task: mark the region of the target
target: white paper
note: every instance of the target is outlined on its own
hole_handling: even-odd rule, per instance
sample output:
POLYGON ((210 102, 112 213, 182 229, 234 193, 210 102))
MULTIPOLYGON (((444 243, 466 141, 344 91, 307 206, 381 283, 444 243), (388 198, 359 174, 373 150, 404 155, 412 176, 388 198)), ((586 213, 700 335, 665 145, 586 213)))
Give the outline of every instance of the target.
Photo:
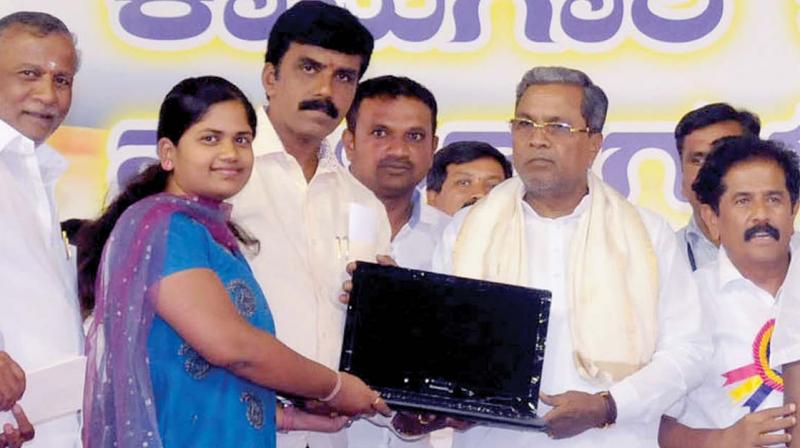
POLYGON ((353 260, 375 261, 375 255, 377 248, 377 230, 378 216, 374 210, 356 203, 349 203, 349 209, 348 232, 348 251, 347 258, 353 260))
MULTIPOLYGON (((34 426, 52 419, 79 411, 82 407, 86 366, 86 356, 80 356, 31 372, 26 373, 26 389, 19 403, 29 420, 34 426)), ((11 423, 16 428, 17 424, 12 412, 0 412, 0 427, 6 423, 11 423)))

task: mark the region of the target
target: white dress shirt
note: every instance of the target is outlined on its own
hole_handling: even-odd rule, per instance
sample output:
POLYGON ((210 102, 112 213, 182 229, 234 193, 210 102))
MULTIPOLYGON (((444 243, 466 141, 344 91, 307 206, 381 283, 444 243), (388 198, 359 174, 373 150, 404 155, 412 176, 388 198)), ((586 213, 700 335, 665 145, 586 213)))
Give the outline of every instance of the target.
POLYGON ((433 254, 435 248, 441 239, 444 229, 450 221, 451 217, 437 209, 422 202, 419 190, 414 190, 413 205, 410 219, 400 230, 391 243, 393 257, 399 266, 408 268, 431 271, 433 254))
MULTIPOLYGON (((338 369, 346 307, 338 301, 348 259, 375 259, 375 254, 388 254, 391 231, 383 204, 340 165, 326 143, 321 147, 318 167, 311 180, 307 181, 297 160, 286 152, 264 109, 259 108, 257 134, 253 146, 255 160, 252 175, 244 189, 232 199, 234 220, 260 241, 260 252, 248 260, 265 294, 275 322, 277 338, 300 354, 334 369, 338 369)), ((278 435, 278 446, 282 448, 323 448, 347 446, 345 431, 334 434, 295 432, 278 435)))
MULTIPOLYGON (((34 143, 0 120, 0 225, 0 280, 3 309, 0 313, 0 331, 3 335, 5 350, 27 373, 83 355, 83 337, 77 293, 74 260, 68 258, 60 227, 54 196, 55 182, 67 167, 67 161, 47 145, 34 148, 34 143)), ((75 413, 35 426, 35 439, 24 446, 55 448, 80 446, 79 415, 75 413)))
MULTIPOLYGON (((434 249, 440 240, 445 227, 450 222, 450 217, 437 209, 422 203, 420 191, 415 190, 412 200, 412 211, 410 219, 401 229, 391 242, 392 256, 399 266, 407 268, 423 270, 431 270, 433 253, 434 249)), ((405 441, 393 435, 389 429, 383 428, 364 420, 360 420, 353 423, 348 432, 349 448, 424 448, 431 447, 429 436, 415 441, 405 441)), ((441 439, 445 443, 450 431, 436 433, 437 439, 441 439)))
MULTIPOLYGON (((616 424, 606 429, 591 429, 568 439, 552 440, 545 433, 479 426, 462 433, 456 432, 453 446, 457 448, 472 447, 561 447, 580 448, 657 446, 657 433, 660 416, 701 380, 701 361, 710 355, 710 343, 702 328, 701 308, 688 266, 681 258, 674 232, 662 217, 640 208, 639 213, 649 234, 658 259, 660 292, 659 297, 658 338, 656 351, 649 365, 610 387, 610 391, 616 402, 618 413, 616 424)), ((540 391, 552 395, 572 390, 594 393, 602 390, 581 377, 574 366, 568 307, 566 295, 569 267, 568 251, 580 216, 588 209, 592 196, 590 191, 570 215, 553 219, 540 216, 524 202, 525 237, 527 242, 531 287, 552 291, 552 299, 540 391)), ((457 236, 468 210, 463 210, 455 215, 434 255, 434 271, 452 272, 452 252, 457 236)), ((538 405, 539 415, 544 415, 551 409, 540 401, 538 405)))
POLYGON ((717 260, 701 268, 694 274, 704 308, 704 326, 713 341, 714 353, 710 359, 702 383, 687 395, 685 408, 677 420, 691 428, 727 428, 750 412, 783 405, 783 394, 780 373, 771 369, 768 362, 769 344, 781 295, 780 290, 777 298, 742 276, 727 256, 725 250, 721 249, 717 260))
POLYGON ((692 215, 688 224, 676 232, 680 251, 681 251, 686 262, 691 268, 694 271, 716 260, 717 258, 718 247, 709 240, 698 226, 694 215, 692 215))

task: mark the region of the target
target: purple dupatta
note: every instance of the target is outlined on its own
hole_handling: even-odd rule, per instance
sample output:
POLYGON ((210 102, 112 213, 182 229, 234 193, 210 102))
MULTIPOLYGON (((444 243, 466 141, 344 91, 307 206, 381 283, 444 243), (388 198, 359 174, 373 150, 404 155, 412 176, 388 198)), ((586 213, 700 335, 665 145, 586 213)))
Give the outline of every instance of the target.
POLYGON ((159 433, 150 375, 147 343, 154 315, 158 284, 162 277, 169 227, 173 213, 182 213, 204 225, 216 241, 234 252, 238 251, 237 239, 227 226, 231 208, 228 204, 205 199, 189 198, 160 193, 146 198, 129 207, 118 220, 105 246, 98 272, 95 291, 96 303, 94 318, 86 339, 87 369, 85 384, 83 442, 85 448, 104 447, 138 447, 159 448, 163 446, 159 433))

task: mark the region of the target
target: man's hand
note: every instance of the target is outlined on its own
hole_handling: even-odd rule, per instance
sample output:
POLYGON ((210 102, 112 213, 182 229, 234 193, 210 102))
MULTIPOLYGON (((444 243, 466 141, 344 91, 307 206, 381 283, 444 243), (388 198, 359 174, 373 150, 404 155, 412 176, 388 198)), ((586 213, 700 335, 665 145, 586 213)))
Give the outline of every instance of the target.
MULTIPOLYGON (((349 279, 343 283, 342 288, 343 292, 340 294, 339 299, 341 303, 346 304, 349 302, 349 295, 352 290, 352 281, 349 279)), ((397 266, 396 261, 391 257, 387 255, 377 255, 376 262, 381 265, 388 266, 397 266)), ((347 273, 351 278, 356 268, 356 261, 352 261, 347 264, 346 269, 347 273)))
POLYGON ((7 411, 22 397, 26 385, 24 372, 14 360, 4 351, 0 351, 0 411, 7 411))
POLYGON ((780 407, 770 408, 751 413, 743 417, 733 425, 719 432, 720 440, 715 446, 730 448, 745 448, 769 446, 779 444, 785 444, 791 442, 791 435, 782 431, 794 426, 796 422, 795 411, 795 405, 791 403, 780 407))
POLYGON ((547 425, 547 432, 550 437, 557 439, 572 437, 589 429, 599 427, 606 423, 607 411, 605 400, 602 396, 576 391, 569 391, 564 393, 551 396, 540 392, 540 398, 544 404, 554 407, 543 417, 547 425))
POLYGON ((12 406, 12 412, 17 422, 17 427, 15 428, 10 424, 5 424, 2 433, 0 433, 0 448, 19 448, 24 443, 34 438, 34 429, 32 425, 28 420, 22 409, 19 405, 12 406))

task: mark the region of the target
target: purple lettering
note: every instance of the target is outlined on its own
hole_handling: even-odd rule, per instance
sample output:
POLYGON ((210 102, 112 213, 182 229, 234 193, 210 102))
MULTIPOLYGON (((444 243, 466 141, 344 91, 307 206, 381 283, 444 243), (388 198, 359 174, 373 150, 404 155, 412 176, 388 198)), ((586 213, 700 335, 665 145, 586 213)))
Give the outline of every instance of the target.
MULTIPOLYGON (((672 133, 666 132, 614 132, 604 138, 604 150, 612 148, 620 148, 606 159, 602 168, 603 179, 619 191, 622 195, 627 197, 630 193, 630 185, 627 172, 629 163, 637 151, 647 148, 657 148, 669 155, 675 166, 676 172, 680 172, 681 169, 672 133)), ((675 197, 685 201, 681 191, 680 182, 676 180, 673 190, 675 197)))
MULTIPOLYGON (((224 20, 225 28, 234 36, 240 39, 248 41, 265 41, 268 37, 269 32, 272 28, 279 15, 287 9, 287 4, 286 0, 277 0, 277 6, 273 14, 265 17, 252 18, 239 16, 236 12, 234 6, 239 0, 229 0, 226 5, 224 11, 224 20)), ((265 9, 267 5, 267 0, 246 0, 253 3, 256 9, 265 9)))
MULTIPOLYGON (((592 43, 602 42, 608 40, 619 32, 622 22, 624 5, 622 0, 614 0, 611 13, 606 17, 595 19, 583 19, 576 17, 572 14, 571 8, 574 3, 578 1, 585 2, 586 0, 567 0, 562 9, 561 14, 561 21, 564 32, 573 39, 581 42, 592 43)), ((592 11, 599 11, 602 7, 605 0, 588 0, 590 4, 592 11)))
POLYGON ((632 11, 633 22, 639 31, 650 38, 658 41, 670 43, 684 43, 697 40, 711 33, 719 24, 723 15, 724 0, 709 0, 706 9, 698 16, 686 19, 666 19, 651 12, 648 0, 633 0, 632 11))
POLYGON ((190 6, 190 12, 185 15, 176 17, 155 17, 147 15, 141 10, 146 3, 155 3, 160 0, 131 0, 119 10, 119 21, 122 28, 132 35, 145 39, 162 40, 178 40, 187 39, 198 36, 208 29, 212 20, 212 14, 208 6, 202 3, 211 0, 173 0, 190 6))

